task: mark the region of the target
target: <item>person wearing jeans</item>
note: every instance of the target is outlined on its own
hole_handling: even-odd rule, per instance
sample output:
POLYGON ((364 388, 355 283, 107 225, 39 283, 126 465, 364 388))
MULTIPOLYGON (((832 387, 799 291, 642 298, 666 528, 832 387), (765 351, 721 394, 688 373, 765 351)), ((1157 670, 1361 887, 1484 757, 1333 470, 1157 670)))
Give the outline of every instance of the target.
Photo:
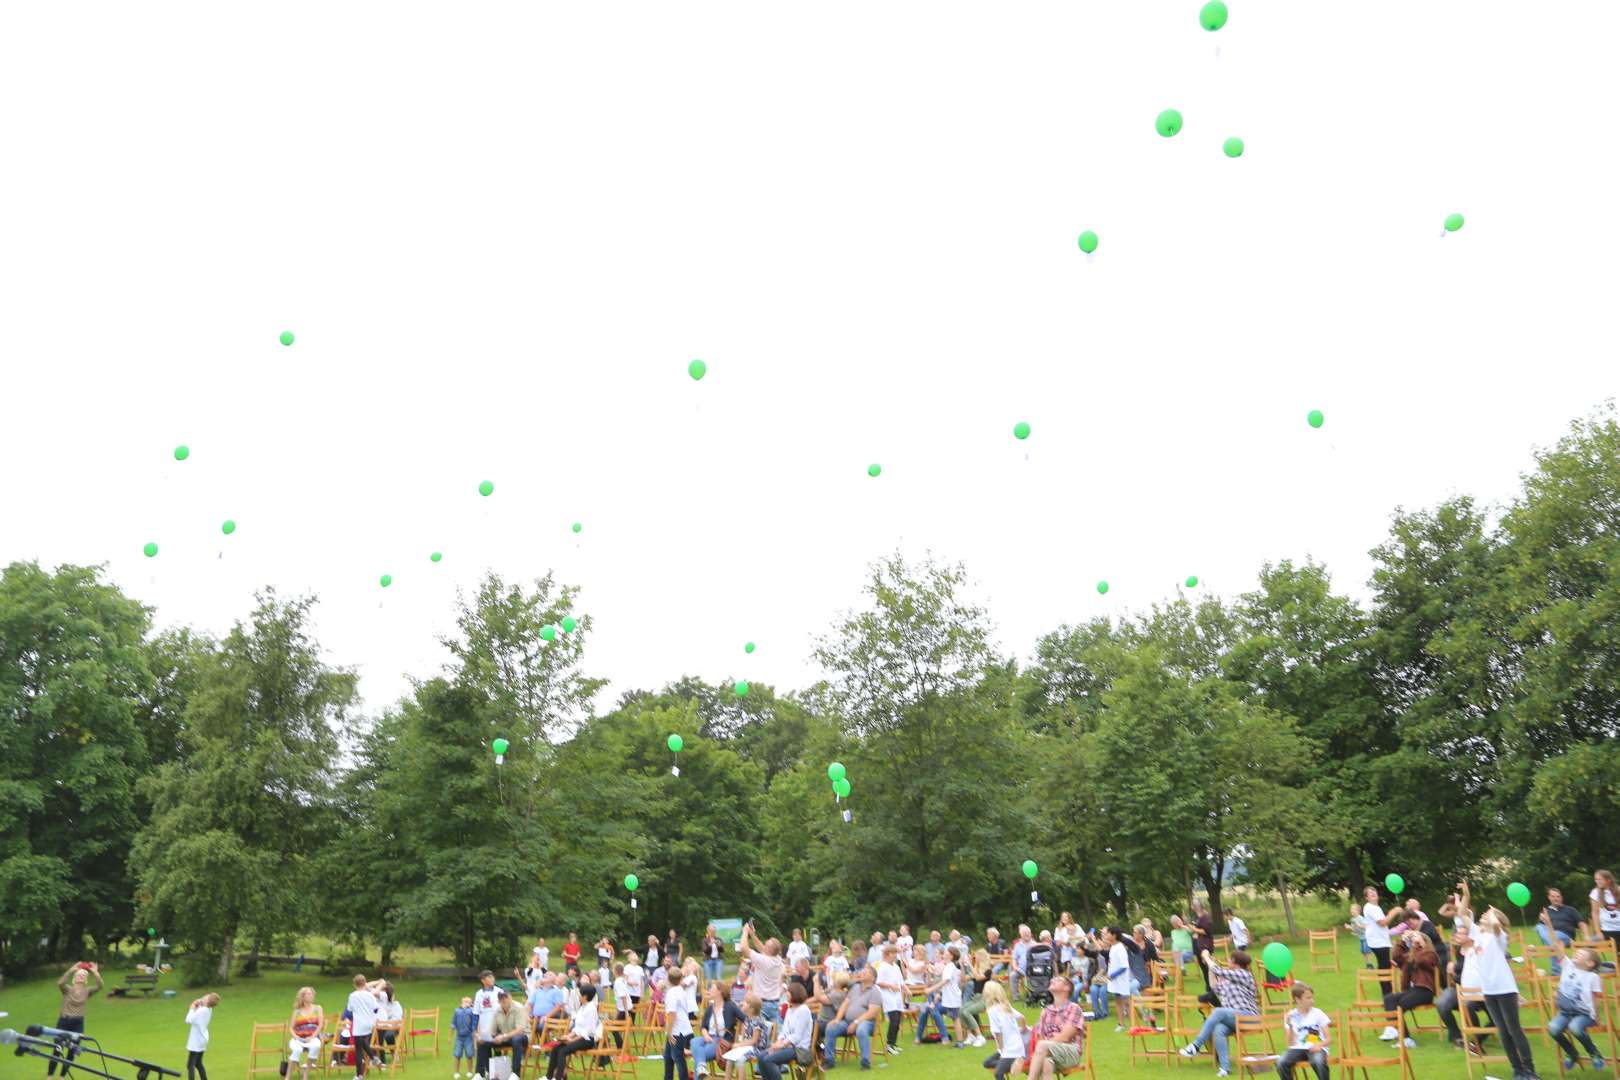
MULTIPOLYGON (((85 1010, 89 999, 103 988, 104 983, 96 964, 89 962, 79 962, 70 967, 58 981, 61 998, 59 1016, 55 1026, 60 1030, 81 1033, 85 1030, 85 1010)), ((57 1055, 48 1063, 47 1076, 55 1075, 58 1061, 62 1058, 63 1043, 66 1043, 65 1061, 72 1061, 78 1054, 80 1046, 78 1039, 63 1040, 59 1038, 57 1042, 57 1055)), ((68 1069, 64 1063, 63 1071, 66 1076, 68 1069)))
POLYGON ((793 1062, 809 1065, 813 1060, 814 1018, 805 1003, 808 996, 802 984, 795 982, 789 984, 788 991, 790 1006, 781 1026, 781 1035, 756 1062, 761 1080, 781 1080, 783 1065, 793 1062))
POLYGON ((1461 883, 1458 929, 1464 931, 1475 946, 1475 961, 1486 1010, 1515 1077, 1531 1077, 1536 1075, 1532 1052, 1520 1021, 1520 1000, 1517 982, 1508 960, 1508 922, 1505 915, 1493 907, 1487 909, 1476 921, 1472 919, 1470 897, 1465 883, 1461 883))
POLYGON ((735 1040, 738 1026, 742 1021, 742 1012, 729 997, 725 984, 711 981, 706 988, 706 1003, 700 1020, 699 1027, 690 1044, 694 1067, 700 1074, 705 1073, 708 1065, 717 1056, 721 1040, 735 1040))
MULTIPOLYGON (((1365 922, 1364 941, 1374 959, 1375 966, 1381 973, 1391 970, 1391 938, 1390 927, 1397 918, 1404 916, 1405 912, 1397 903, 1387 915, 1381 907, 1377 888, 1369 885, 1364 891, 1365 901, 1362 907, 1362 915, 1365 922)), ((1380 981, 1381 993, 1388 996, 1392 991, 1392 983, 1386 979, 1380 981)))
POLYGON ((702 955, 705 984, 717 982, 723 977, 723 956, 724 942, 719 938, 715 926, 709 925, 701 943, 700 950, 702 955))
MULTIPOLYGON (((1575 940, 1587 938, 1588 927, 1579 910, 1564 904, 1561 889, 1549 888, 1546 893, 1548 903, 1536 925, 1537 934, 1543 944, 1550 947, 1554 945, 1555 940, 1566 947, 1573 945, 1575 940)), ((1551 973, 1557 975, 1561 970, 1560 955, 1555 955, 1551 961, 1551 973)))
POLYGON ((1224 1075, 1230 1067, 1227 1039, 1236 1032, 1238 1015, 1259 1016, 1258 993, 1250 968, 1252 961, 1246 952, 1233 952, 1232 967, 1221 966, 1206 949, 1200 958, 1210 973, 1213 991, 1223 1005, 1212 1010, 1195 1039, 1179 1051, 1183 1057, 1194 1058, 1206 1043, 1213 1040, 1219 1071, 1224 1075))
POLYGON ((552 1049, 546 1074, 547 1080, 565 1080, 568 1059, 571 1054, 597 1047, 601 1029, 595 987, 588 982, 579 987, 580 1003, 567 1038, 552 1049))
POLYGON ((859 1048, 860 1068, 869 1069, 871 1065, 871 1041, 881 1009, 881 1000, 875 985, 875 971, 869 966, 860 972, 858 980, 849 990, 833 1019, 826 1027, 824 1033, 824 1063, 829 1068, 834 1067, 838 1040, 850 1032, 854 1032, 859 1048))

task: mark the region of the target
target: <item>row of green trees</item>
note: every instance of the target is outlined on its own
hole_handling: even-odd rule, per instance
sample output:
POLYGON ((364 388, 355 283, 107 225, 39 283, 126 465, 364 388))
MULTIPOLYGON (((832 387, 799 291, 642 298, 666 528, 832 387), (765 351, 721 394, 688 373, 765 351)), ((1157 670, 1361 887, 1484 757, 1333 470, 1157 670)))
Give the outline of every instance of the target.
POLYGON ((86 568, 11 564, 0 578, 0 965, 14 971, 157 930, 182 945, 193 975, 218 977, 311 933, 389 956, 402 945, 442 946, 464 963, 510 963, 537 928, 639 937, 729 914, 832 931, 893 925, 1013 923, 1029 915, 1020 862, 1037 859, 1046 902, 1099 918, 1221 891, 1235 877, 1325 893, 1395 870, 1431 895, 1462 874, 1569 886, 1620 850, 1620 431, 1611 413, 1581 423, 1539 459, 1513 503, 1493 512, 1465 498, 1393 517, 1363 604, 1336 590, 1320 564, 1265 565, 1254 590, 1233 598, 1178 599, 1130 617, 1060 627, 1039 640, 1028 663, 1000 654, 960 567, 893 556, 874 566, 860 605, 836 621, 817 647, 826 680, 795 694, 756 684, 746 698, 690 678, 592 710, 601 682, 588 672, 591 619, 549 642, 539 632, 577 610, 574 590, 548 576, 526 585, 491 577, 460 603, 446 667, 378 716, 358 711, 354 675, 329 663, 309 633, 312 600, 262 593, 252 614, 221 638, 152 629, 151 613, 86 568), (855 784, 848 824, 833 804, 824 768, 842 760, 855 784), (630 871, 642 881, 636 910, 619 882, 630 871), (487 749, 497 735, 513 742, 501 767, 487 749), (677 779, 664 739, 684 735, 677 779))

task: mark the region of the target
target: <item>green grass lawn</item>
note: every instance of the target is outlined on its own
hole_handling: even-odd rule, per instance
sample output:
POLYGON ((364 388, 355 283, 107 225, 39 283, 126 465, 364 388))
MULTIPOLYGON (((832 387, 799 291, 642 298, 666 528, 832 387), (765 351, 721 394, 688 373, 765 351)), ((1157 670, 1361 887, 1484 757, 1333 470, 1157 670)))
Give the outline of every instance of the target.
MULTIPOLYGON (((183 1070, 187 1029, 183 1021, 188 1001, 213 988, 223 997, 212 1022, 212 1041, 206 1060, 212 1080, 234 1080, 245 1075, 251 1024, 286 1021, 297 986, 313 985, 327 1010, 340 1010, 350 988, 347 979, 276 969, 260 978, 242 979, 221 987, 186 990, 173 983, 175 998, 93 999, 88 1012, 87 1032, 102 1040, 106 1051, 183 1070)), ((979 1077, 986 1050, 911 1045, 909 1025, 902 1039, 903 1053, 875 1071, 896 1079, 945 1076, 979 1077)), ((55 1024, 59 995, 51 979, 38 979, 0 989, 0 1026, 22 1029, 30 1023, 55 1024)), ((1355 941, 1344 935, 1339 942, 1343 972, 1310 974, 1305 943, 1293 943, 1297 974, 1318 989, 1318 1004, 1332 1014, 1352 1001, 1354 972, 1362 963, 1355 941)), ((441 1007, 444 1022, 472 985, 441 979, 407 979, 397 983, 400 1001, 407 1009, 441 1007)), ((1462 1059, 1438 1034, 1423 1034, 1412 1056, 1417 1080, 1447 1080, 1466 1076, 1462 1059)), ((1131 1070, 1128 1036, 1116 1033, 1111 1019, 1091 1028, 1094 1058, 1100 1078, 1120 1076, 1131 1070)), ((413 1058, 403 1073, 420 1078, 449 1078, 452 1071, 447 1038, 438 1058, 413 1058)), ((1176 1067, 1139 1063, 1134 1070, 1139 1076, 1195 1076, 1214 1073, 1210 1056, 1176 1067)), ((0 1055, 0 1077, 38 1077, 44 1075, 44 1062, 0 1055)), ((1532 1036, 1532 1046, 1543 1075, 1557 1074, 1552 1047, 1543 1037, 1532 1036)), ((638 1062, 638 1077, 661 1076, 661 1062, 638 1062)), ((1202 987, 1196 969, 1189 968, 1188 985, 1202 987)), ((122 973, 108 972, 108 986, 119 985, 122 973)), ((133 1069, 117 1066, 114 1075, 133 1077, 133 1069)), ((1505 1077, 1506 1066, 1496 1065, 1489 1072, 1505 1077)), ((854 1074, 853 1066, 840 1065, 842 1072, 854 1074)))

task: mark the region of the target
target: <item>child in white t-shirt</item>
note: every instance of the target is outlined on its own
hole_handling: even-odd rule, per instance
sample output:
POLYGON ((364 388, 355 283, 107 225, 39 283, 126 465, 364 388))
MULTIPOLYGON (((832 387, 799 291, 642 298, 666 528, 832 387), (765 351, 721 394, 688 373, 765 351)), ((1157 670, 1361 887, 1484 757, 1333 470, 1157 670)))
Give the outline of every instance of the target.
POLYGON ((1234 950, 1246 950, 1250 943, 1249 929, 1244 921, 1235 915, 1231 909, 1226 909, 1224 914, 1231 938, 1231 943, 1234 950))
POLYGON ((208 1079, 203 1063, 203 1057, 209 1042, 209 1026, 213 1008, 220 1001, 219 994, 209 993, 191 1003, 185 1021, 190 1029, 187 1042, 187 1080, 208 1079))
POLYGON ((1319 1080, 1332 1080, 1328 1063, 1329 1047, 1328 1029, 1331 1021, 1326 1013, 1315 1007, 1313 990, 1308 984, 1296 982, 1291 991, 1294 1008, 1283 1017, 1287 1048, 1277 1064, 1278 1075, 1285 1080, 1292 1080, 1295 1066, 1302 1062, 1309 1063, 1319 1080))
POLYGON ((1010 1006, 1004 987, 992 979, 984 987, 983 998, 987 1004, 986 1015, 997 1049, 984 1063, 984 1067, 995 1069, 995 1080, 1003 1080, 1018 1067, 1025 1056, 1025 1037, 1023 1032, 1027 1025, 1025 1018, 1010 1006))
MULTIPOLYGON (((1605 1062, 1587 1031, 1588 1026, 1598 1025, 1602 986, 1598 973, 1599 957, 1595 951, 1587 948, 1575 949, 1573 961, 1567 956, 1566 947, 1556 933, 1549 932, 1548 936, 1558 951, 1562 963, 1556 998, 1557 1015, 1547 1023, 1547 1032, 1565 1053, 1564 1071, 1571 1071, 1578 1066, 1580 1056, 1570 1038, 1572 1033, 1590 1057, 1592 1070, 1601 1072, 1605 1067, 1605 1062)), ((1552 923, 1544 909, 1540 920, 1550 928, 1552 923)))

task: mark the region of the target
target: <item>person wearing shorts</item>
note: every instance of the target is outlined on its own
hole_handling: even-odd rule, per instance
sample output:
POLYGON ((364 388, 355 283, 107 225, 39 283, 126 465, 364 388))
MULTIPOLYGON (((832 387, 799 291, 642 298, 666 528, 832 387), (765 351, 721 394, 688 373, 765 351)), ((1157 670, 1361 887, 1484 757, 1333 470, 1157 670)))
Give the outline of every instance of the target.
POLYGON ((1052 1072, 1077 1067, 1081 1062, 1082 1041, 1085 1036, 1083 1014, 1079 1005, 1072 1001, 1073 985, 1066 976, 1058 975, 1051 979, 1048 987, 1054 1002, 1042 1010, 1033 1038, 1034 1048, 1029 1060, 1028 1075, 1034 1080, 1041 1080, 1052 1072))

